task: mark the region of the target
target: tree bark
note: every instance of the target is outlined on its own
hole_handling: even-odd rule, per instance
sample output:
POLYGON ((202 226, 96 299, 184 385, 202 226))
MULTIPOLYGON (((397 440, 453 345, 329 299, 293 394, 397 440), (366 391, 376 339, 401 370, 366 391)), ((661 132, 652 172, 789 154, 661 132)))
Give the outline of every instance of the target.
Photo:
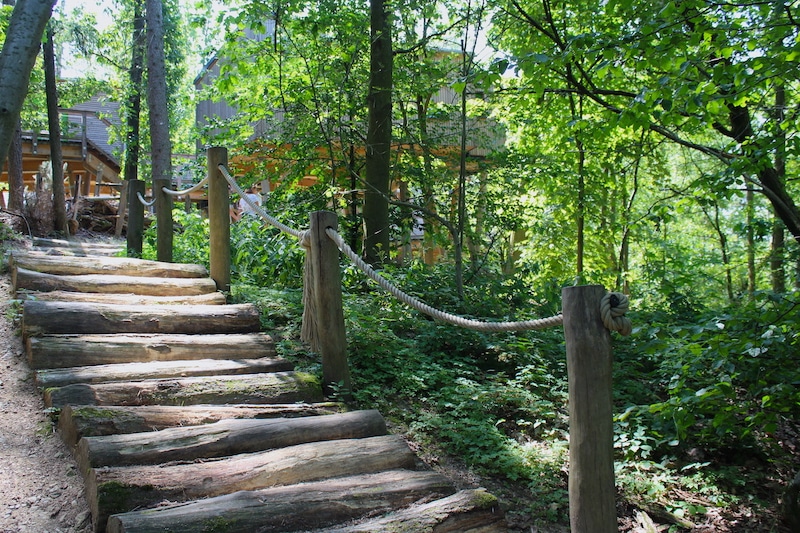
POLYGON ((45 27, 52 14, 52 10, 56 0, 19 0, 13 10, 0 56, 0 168, 2 168, 16 127, 18 123, 21 109, 28 90, 30 75, 36 60, 45 27))
POLYGON ((122 533, 135 531, 139 533, 154 533, 167 530, 173 533, 194 533, 203 530, 204 525, 216 522, 226 523, 235 522, 238 531, 257 531, 261 533, 274 533, 312 530, 365 517, 389 512, 406 506, 425 497, 442 497, 452 494, 454 490, 448 480, 439 473, 396 470, 383 473, 341 478, 291 486, 241 492, 165 508, 114 515, 109 520, 107 533, 122 533))
POLYGON ((255 490, 348 476, 375 473, 387 470, 402 469, 414 470, 415 458, 404 440, 399 436, 387 435, 360 439, 349 439, 308 443, 267 451, 233 456, 214 461, 184 464, 103 468, 90 470, 86 480, 87 499, 96 525, 105 525, 109 515, 152 507, 163 501, 180 502, 223 495, 238 491, 255 490))
POLYGON ((367 184, 362 212, 364 221, 364 255, 366 262, 379 266, 388 257, 390 243, 389 226, 390 162, 392 130, 392 105, 393 57, 391 35, 391 27, 387 10, 386 0, 370 0, 370 43, 370 79, 367 99, 368 107, 368 125, 366 155, 366 178, 367 184))
MULTIPOLYGON (((248 333, 258 332, 260 328, 259 310, 251 304, 190 306, 186 305, 125 306, 80 302, 49 302, 27 301, 23 305, 22 331, 25 336, 48 334, 112 334, 116 333, 207 334, 248 333)), ((193 280, 170 280, 175 281, 197 281, 193 280)))
POLYGON ((327 415, 343 412, 346 408, 341 404, 328 402, 326 403, 306 403, 249 405, 239 404, 235 405, 131 406, 64 406, 59 413, 58 426, 62 438, 70 449, 83 437, 148 432, 177 427, 194 426, 213 423, 225 419, 253 419, 286 418, 327 415))
POLYGON ((70 234, 67 224, 66 199, 64 184, 63 163, 61 140, 60 115, 58 109, 58 99, 53 32, 52 25, 47 28, 47 37, 43 49, 49 137, 52 172, 52 183, 54 214, 54 222, 55 230, 66 237, 70 234))
POLYGON ((172 197, 162 191, 164 187, 171 188, 172 175, 170 127, 168 106, 164 42, 163 8, 161 0, 146 0, 148 92, 149 118, 151 141, 152 175, 152 188, 156 204, 157 228, 157 257, 159 261, 172 262, 173 231, 172 214, 172 197))
POLYGON ((12 273, 12 283, 15 291, 21 289, 41 291, 66 291, 100 293, 133 294, 155 296, 176 296, 208 294, 216 292, 216 284, 209 278, 150 278, 135 276, 107 275, 54 275, 36 272, 21 268, 17 268, 12 273))
POLYGON ((269 336, 261 333, 235 334, 179 334, 171 335, 149 334, 80 335, 72 334, 30 337, 25 340, 29 364, 33 369, 50 368, 62 368, 135 362, 192 360, 201 359, 226 359, 232 357, 234 353, 241 358, 276 357, 275 341, 269 336))
POLYGON ((126 138, 124 172, 124 181, 138 180, 138 164, 140 144, 140 125, 142 84, 145 55, 145 18, 143 14, 143 0, 133 0, 134 13, 133 18, 133 42, 131 64, 128 73, 129 82, 126 109, 126 138))
POLYGON ((21 215, 24 211, 24 186, 21 123, 18 121, 15 127, 11 143, 8 150, 8 166, 9 194, 8 209, 21 215))
POLYGON ((387 433, 384 419, 376 410, 368 410, 321 416, 284 419, 234 419, 198 426, 171 428, 161 430, 155 440, 152 432, 84 438, 79 442, 75 453, 82 472, 87 472, 89 467, 144 465, 154 465, 176 460, 187 461, 202 458, 206 459, 267 450, 311 442, 379 436, 387 433))
POLYGON ((49 407, 62 407, 66 405, 153 405, 244 404, 311 402, 322 401, 322 393, 317 379, 310 375, 296 372, 272 373, 229 376, 206 376, 189 378, 91 384, 74 384, 45 390, 45 404, 49 407))

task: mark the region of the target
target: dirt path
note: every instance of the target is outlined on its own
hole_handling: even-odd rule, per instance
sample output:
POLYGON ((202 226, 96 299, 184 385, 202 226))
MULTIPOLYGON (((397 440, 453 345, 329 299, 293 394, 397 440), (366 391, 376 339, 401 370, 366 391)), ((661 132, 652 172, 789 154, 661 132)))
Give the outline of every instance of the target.
POLYGON ((91 531, 88 507, 83 495, 83 481, 70 454, 54 430, 52 423, 45 413, 41 395, 33 384, 31 371, 26 362, 21 339, 17 334, 18 326, 12 321, 16 313, 7 275, 0 275, 0 533, 59 533, 91 531))

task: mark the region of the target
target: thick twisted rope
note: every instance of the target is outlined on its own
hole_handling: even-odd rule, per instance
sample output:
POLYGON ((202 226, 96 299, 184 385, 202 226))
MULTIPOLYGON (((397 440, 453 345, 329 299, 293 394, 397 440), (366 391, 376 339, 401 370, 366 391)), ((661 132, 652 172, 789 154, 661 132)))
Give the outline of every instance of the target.
POLYGON ((200 181, 200 182, 193 186, 187 189, 181 190, 173 190, 163 186, 162 190, 164 193, 175 197, 184 196, 193 192, 205 186, 208 181, 208 175, 200 181))
POLYGON ((374 281, 402 302, 419 311, 438 320, 469 329, 486 332, 493 332, 527 330, 538 330, 563 324, 563 318, 561 314, 546 318, 514 322, 489 322, 470 319, 438 310, 403 292, 377 273, 374 269, 349 247, 342 237, 333 228, 327 228, 326 233, 337 245, 340 251, 346 255, 358 268, 374 281))
POLYGON ((225 165, 221 164, 218 167, 228 183, 253 210, 263 219, 280 230, 301 240, 303 232, 292 228, 280 222, 280 221, 266 213, 262 208, 250 199, 236 182, 235 179, 229 172, 225 165))
POLYGON ((609 292, 601 299, 601 317, 606 328, 610 330, 619 332, 622 336, 629 336, 632 332, 632 322, 628 317, 624 316, 628 309, 629 305, 629 299, 625 294, 617 292, 609 292))
POLYGON ((144 198, 140 192, 137 192, 137 196, 139 200, 145 207, 149 207, 154 205, 156 201, 155 197, 150 201, 149 202, 144 198))

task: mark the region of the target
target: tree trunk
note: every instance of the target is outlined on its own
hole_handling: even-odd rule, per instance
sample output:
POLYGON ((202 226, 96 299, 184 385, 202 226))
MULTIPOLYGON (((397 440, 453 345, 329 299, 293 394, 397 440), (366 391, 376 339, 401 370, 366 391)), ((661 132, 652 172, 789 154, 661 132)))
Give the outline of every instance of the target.
POLYGON ((46 24, 50 17, 56 0, 19 0, 15 6, 6 31, 6 36, 0 55, 0 168, 2 168, 18 121, 24 100, 27 94, 30 77, 39 49, 46 24))
POLYGON ((388 259, 390 242, 389 225, 390 164, 392 125, 392 94, 393 56, 391 36, 391 27, 386 9, 385 0, 370 0, 371 45, 369 90, 367 98, 368 108, 368 125, 366 155, 366 188, 362 213, 364 221, 364 256, 366 261, 374 265, 380 265, 384 259, 388 259))
POLYGON ((126 306, 79 302, 49 302, 27 301, 23 305, 22 331, 25 336, 48 334, 112 334, 116 333, 205 334, 245 333, 259 332, 260 327, 259 310, 251 304, 190 306, 184 305, 126 306))
MULTIPOLYGON (((772 224, 772 231, 770 261, 771 283, 773 292, 782 293, 786 291, 786 274, 784 266, 785 242, 785 227, 776 214, 772 224)), ((785 88, 779 83, 775 90, 775 106, 774 115, 776 135, 775 163, 775 169, 780 181, 785 184, 786 146, 786 134, 781 125, 785 119, 785 88)))
POLYGON ((313 530, 367 516, 380 515, 411 504, 425 497, 442 497, 452 494, 454 490, 448 480, 439 473, 396 470, 383 473, 349 477, 297 485, 242 492, 154 510, 139 511, 112 516, 109 520, 107 533, 123 533, 127 532, 152 533, 167 531, 174 533, 194 533, 202 530, 207 524, 235 522, 237 531, 257 531, 261 533, 274 533, 313 530))
POLYGON ((64 406, 59 413, 58 426, 62 438, 70 449, 83 437, 148 432, 177 427, 194 426, 213 423, 225 419, 253 419, 286 418, 327 415, 343 412, 345 408, 342 404, 328 402, 326 403, 306 403, 249 405, 239 404, 235 405, 131 406, 64 406))
POLYGON ((756 287, 756 275, 755 252, 755 237, 753 224, 754 220, 755 204, 753 188, 748 187, 746 194, 746 235, 747 257, 747 270, 748 274, 747 283, 747 291, 750 299, 753 300, 756 287))
POLYGON ((124 181, 138 180, 138 164, 140 144, 140 124, 142 83, 144 66, 145 42, 144 38, 145 28, 145 19, 143 15, 143 0, 133 0, 134 13, 133 24, 133 43, 131 63, 128 73, 129 82, 128 87, 128 97, 126 107, 126 123, 127 127, 126 136, 124 172, 124 181))
POLYGON ((362 438, 387 434, 384 418, 375 409, 322 416, 281 419, 229 419, 200 426, 170 428, 160 431, 156 440, 152 432, 84 438, 79 442, 75 453, 82 472, 87 472, 89 467, 144 465, 154 465, 176 460, 189 461, 201 458, 207 459, 261 451, 317 441, 362 438))
POLYGON ((24 211, 24 186, 21 124, 18 119, 8 151, 8 168, 9 194, 8 209, 21 215, 24 211))
POLYGON ((170 134, 164 44, 165 29, 163 23, 163 8, 161 0, 146 0, 148 78, 148 97, 152 160, 152 188, 156 204, 157 230, 157 257, 159 261, 171 262, 173 241, 172 204, 172 197, 162 191, 163 187, 171 188, 172 167, 171 160, 172 153, 170 134))
POLYGON ((69 232, 67 224, 66 201, 63 171, 63 162, 61 142, 60 115, 58 109, 58 99, 53 32, 52 24, 47 28, 47 37, 43 49, 47 106, 49 136, 52 173, 52 182, 55 230, 68 238, 69 232))
POLYGON ((171 335, 149 334, 90 334, 84 335, 70 334, 30 337, 25 340, 29 364, 33 369, 50 368, 62 368, 135 362, 192 360, 199 359, 229 359, 234 351, 240 358, 276 357, 275 341, 270 336, 261 333, 239 334, 221 334, 177 334, 171 335))
POLYGON ((95 524, 105 525, 110 515, 154 506, 163 501, 180 502, 223 495, 239 491, 253 490, 398 469, 414 469, 415 457, 404 440, 398 436, 387 435, 367 438, 306 443, 275 450, 233 456, 216 461, 182 464, 91 469, 86 480, 86 491, 95 524))
POLYGON ((286 403, 299 402, 318 402, 323 400, 318 380, 309 374, 293 372, 274 373, 228 376, 206 376, 190 378, 92 384, 74 384, 47 389, 44 396, 45 406, 61 408, 65 405, 156 405, 242 404, 286 403))

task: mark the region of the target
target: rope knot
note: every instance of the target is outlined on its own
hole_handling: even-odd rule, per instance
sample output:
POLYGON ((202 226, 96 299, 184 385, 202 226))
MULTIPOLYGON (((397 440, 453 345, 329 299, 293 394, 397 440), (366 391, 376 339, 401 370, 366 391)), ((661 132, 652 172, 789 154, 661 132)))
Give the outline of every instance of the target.
POLYGON ((601 301, 601 317, 606 328, 610 330, 619 332, 621 335, 626 336, 630 335, 632 331, 632 322, 628 317, 624 316, 629 307, 629 299, 625 294, 617 292, 610 292, 605 295, 601 301))
POLYGON ((311 248, 311 237, 310 230, 304 230, 299 232, 298 240, 300 245, 307 250, 311 248))

